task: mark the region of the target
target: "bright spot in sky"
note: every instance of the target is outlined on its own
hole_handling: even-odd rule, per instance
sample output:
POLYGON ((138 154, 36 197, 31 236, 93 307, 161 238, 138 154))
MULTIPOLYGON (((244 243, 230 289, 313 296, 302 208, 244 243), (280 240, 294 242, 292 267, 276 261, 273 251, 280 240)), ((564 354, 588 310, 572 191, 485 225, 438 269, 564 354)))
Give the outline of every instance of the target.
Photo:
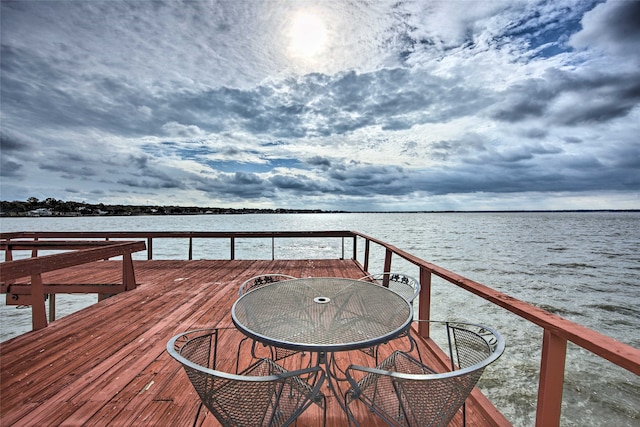
POLYGON ((327 34, 325 26, 323 22, 316 14, 309 12, 298 12, 293 18, 290 31, 290 40, 289 49, 292 56, 310 58, 320 53, 324 48, 326 44, 327 34))

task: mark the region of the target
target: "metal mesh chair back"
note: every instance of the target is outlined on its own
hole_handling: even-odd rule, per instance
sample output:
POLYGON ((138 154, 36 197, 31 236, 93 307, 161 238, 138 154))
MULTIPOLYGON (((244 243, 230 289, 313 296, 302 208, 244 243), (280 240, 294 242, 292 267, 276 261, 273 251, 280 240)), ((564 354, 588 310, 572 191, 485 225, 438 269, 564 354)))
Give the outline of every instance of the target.
MULTIPOLYGON (((241 285, 239 289, 239 296, 240 296, 256 288, 264 285, 281 281, 295 279, 295 277, 288 275, 277 273, 268 273, 249 278, 244 282, 241 285)), ((275 361, 280 360, 298 353, 298 351, 272 346, 265 346, 253 340, 252 343, 252 354, 256 358, 260 346, 267 347, 270 353, 270 358, 275 361)))
POLYGON ((452 362, 456 365, 451 369, 464 369, 480 363, 492 354, 497 344, 498 338, 489 330, 481 326, 465 324, 448 323, 447 327, 450 343, 450 353, 452 362))
POLYGON ((267 284, 285 280, 295 279, 295 277, 283 274, 273 273, 266 274, 255 276, 248 279, 242 283, 239 289, 239 296, 256 288, 267 284))
MULTIPOLYGON (((381 286, 385 286, 399 294, 411 304, 419 294, 421 288, 418 280, 402 273, 387 272, 385 273, 374 274, 362 277, 358 280, 366 281, 381 286)), ((374 358, 378 363, 378 346, 374 346, 361 349, 360 351, 374 358)), ((401 338, 409 335, 409 329, 408 331, 397 338, 401 338)), ((412 340, 408 342, 412 345, 412 340)), ((416 307, 413 309, 417 312, 416 307)), ((411 347, 409 351, 413 348, 411 347)))
POLYGON ((289 426, 307 408, 313 403, 326 407, 320 388, 324 380, 324 373, 318 366, 296 371, 287 371, 270 359, 260 359, 237 375, 227 372, 236 362, 228 357, 230 351, 219 352, 218 348, 228 348, 239 340, 230 335, 241 334, 234 328, 219 328, 186 332, 175 336, 167 343, 167 351, 175 359, 180 362, 202 402, 223 426, 289 426))
POLYGON ((360 400, 392 426, 446 426, 460 409, 480 378, 486 367, 497 359, 503 353, 505 346, 504 341, 497 331, 479 325, 439 322, 432 322, 446 325, 447 342, 442 346, 449 349, 450 356, 456 365, 448 372, 436 371, 410 355, 400 351, 395 351, 375 368, 352 365, 346 370, 346 376, 352 387, 345 393, 345 401, 348 405, 356 400, 360 400))
POLYGON ((385 273, 375 274, 366 276, 359 279, 360 280, 368 281, 378 285, 385 286, 403 296, 408 302, 412 302, 420 293, 420 284, 418 280, 402 273, 386 272, 385 273))

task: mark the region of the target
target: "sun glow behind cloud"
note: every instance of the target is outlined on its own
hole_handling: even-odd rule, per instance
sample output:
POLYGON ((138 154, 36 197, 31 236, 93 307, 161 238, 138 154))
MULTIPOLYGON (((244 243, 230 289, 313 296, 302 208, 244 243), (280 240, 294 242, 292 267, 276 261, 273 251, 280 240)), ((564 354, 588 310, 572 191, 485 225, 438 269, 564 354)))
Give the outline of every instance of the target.
POLYGON ((316 13, 309 11, 301 11, 296 13, 293 17, 288 35, 290 39, 289 48, 289 55, 296 58, 310 59, 317 56, 325 50, 328 36, 325 24, 322 20, 316 13))

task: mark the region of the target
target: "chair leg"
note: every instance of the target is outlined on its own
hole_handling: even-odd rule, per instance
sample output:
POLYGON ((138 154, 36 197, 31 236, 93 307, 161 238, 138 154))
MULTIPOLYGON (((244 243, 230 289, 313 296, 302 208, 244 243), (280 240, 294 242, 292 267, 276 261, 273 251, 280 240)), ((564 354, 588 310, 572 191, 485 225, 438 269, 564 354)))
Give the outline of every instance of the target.
POLYGON ((201 401, 197 411, 196 414, 192 427, 196 427, 197 426, 197 422, 199 418, 201 412, 204 405, 202 401, 201 401))
POLYGON ((462 426, 465 427, 466 427, 466 399, 464 404, 463 402, 462 409, 462 426))
POLYGON ((353 425, 356 427, 360 427, 359 423, 358 423, 350 409, 349 406, 347 399, 347 394, 345 394, 344 397, 344 406, 346 409, 346 413, 348 422, 348 426, 350 427, 353 425))
POLYGON ((249 339, 248 337, 244 337, 240 342, 238 348, 236 360, 236 372, 234 373, 238 374, 239 372, 239 368, 240 354, 243 344, 249 339))

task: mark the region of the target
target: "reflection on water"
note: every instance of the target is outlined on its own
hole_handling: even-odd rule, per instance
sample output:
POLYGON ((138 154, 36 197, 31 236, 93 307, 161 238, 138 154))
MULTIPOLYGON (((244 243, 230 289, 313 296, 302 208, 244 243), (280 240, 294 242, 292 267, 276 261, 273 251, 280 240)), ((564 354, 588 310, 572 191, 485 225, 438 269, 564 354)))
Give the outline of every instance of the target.
MULTIPOLYGON (((602 213, 454 213, 358 214, 299 214, 144 217, 38 218, 2 218, 2 231, 276 231, 299 230, 356 230, 388 242, 399 248, 457 273, 579 323, 638 348, 640 344, 640 213, 607 212, 602 213)), ((515 426, 527 427, 534 424, 542 329, 467 293, 441 279, 433 278, 431 318, 478 322, 493 326, 505 336, 507 348, 502 358, 488 368, 479 385, 515 426)), ((562 426, 640 426, 640 378, 571 344, 567 356, 563 407, 562 426)), ((276 239, 275 258, 337 258, 342 256, 342 239, 317 239, 306 242, 296 239, 276 239)), ((17 310, 13 307, 1 306, 2 340, 31 329, 30 309, 17 310)), ((271 259, 271 239, 236 239, 236 257, 240 259, 271 259)), ((193 258, 228 259, 230 251, 227 240, 194 239, 193 258)), ((154 240, 154 259, 187 259, 188 240, 154 240)), ((66 310, 71 311, 96 301, 96 296, 58 296, 56 307, 58 317, 66 310)), ((370 273, 375 273, 382 269, 385 252, 372 244, 370 273)), ((393 270, 417 277, 417 268, 401 260, 394 260, 393 270)), ((345 256, 350 258, 352 251, 350 239, 345 239, 345 256)), ((136 259, 145 259, 145 254, 135 254, 136 259)))

